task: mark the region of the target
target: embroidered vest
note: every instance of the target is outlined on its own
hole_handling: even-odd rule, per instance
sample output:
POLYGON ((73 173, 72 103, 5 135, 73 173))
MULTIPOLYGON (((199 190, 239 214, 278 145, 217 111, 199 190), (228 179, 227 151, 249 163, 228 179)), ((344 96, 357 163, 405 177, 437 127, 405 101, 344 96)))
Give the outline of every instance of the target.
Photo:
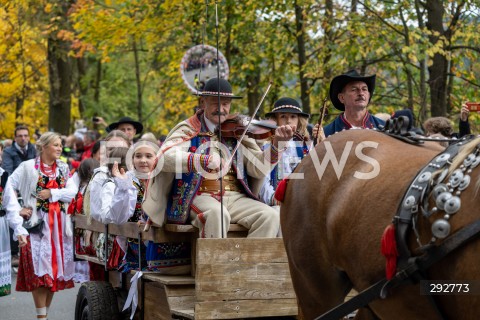
POLYGON ((136 222, 142 219, 146 221, 146 216, 142 209, 142 204, 144 196, 145 189, 143 184, 134 180, 133 181, 133 185, 136 187, 137 191, 137 196, 136 203, 134 211, 134 214, 128 220, 128 222, 136 222))
MULTIPOLYGON (((59 174, 57 174, 55 179, 58 185, 58 189, 62 189, 65 188, 67 180, 69 174, 67 165, 57 160, 57 165, 59 170, 59 174)), ((38 172, 38 179, 36 189, 36 194, 45 189, 49 181, 49 177, 43 174, 42 173, 39 167, 39 162, 38 158, 35 167, 38 172)), ((49 199, 42 200, 37 198, 37 210, 41 210, 48 213, 49 207, 49 199)), ((65 203, 61 201, 57 201, 59 202, 61 211, 65 211, 65 203)))
MULTIPOLYGON (((167 223, 178 224, 186 224, 189 218, 189 212, 191 204, 199 189, 203 177, 197 172, 186 172, 188 173, 183 173, 181 179, 174 179, 170 195, 167 206, 167 223)), ((234 157, 232 164, 238 177, 243 177, 239 180, 242 185, 246 194, 250 197, 258 200, 258 197, 252 193, 248 185, 247 175, 244 169, 243 162, 239 164, 237 159, 243 159, 240 155, 239 157, 234 157)), ((202 122, 202 128, 201 133, 190 140, 191 144, 188 152, 195 152, 200 145, 210 142, 210 135, 204 133, 207 132, 206 125, 202 122)), ((236 144, 236 139, 223 139, 223 144, 231 151, 233 150, 236 144)), ((209 153, 207 149, 206 151, 207 155, 209 153)))
MULTIPOLYGON (((283 173, 280 169, 279 171, 279 166, 282 162, 283 159, 280 159, 279 163, 273 169, 270 174, 270 183, 276 191, 279 182, 284 178, 283 173)), ((297 156, 300 160, 302 159, 308 154, 309 150, 307 145, 304 141, 302 146, 297 146, 295 147, 297 156)), ((292 168, 291 172, 293 172, 296 167, 299 163, 298 161, 292 168)), ((294 141, 296 142, 299 140, 294 137, 294 141)))

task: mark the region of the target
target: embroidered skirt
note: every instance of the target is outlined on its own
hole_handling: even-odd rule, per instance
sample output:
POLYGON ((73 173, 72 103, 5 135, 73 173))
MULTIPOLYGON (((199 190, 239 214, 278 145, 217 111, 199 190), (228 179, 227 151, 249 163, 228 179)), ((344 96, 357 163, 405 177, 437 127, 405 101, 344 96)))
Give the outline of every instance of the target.
POLYGON ((49 288, 53 292, 74 287, 74 282, 71 280, 66 281, 58 279, 53 279, 50 275, 46 274, 42 276, 35 275, 34 270, 30 240, 30 237, 27 237, 27 243, 24 247, 20 248, 20 260, 18 269, 16 289, 18 291, 30 292, 38 288, 43 287, 49 288))
POLYGON ((10 239, 10 235, 7 221, 5 217, 0 217, 0 297, 8 295, 11 293, 11 258, 10 239))

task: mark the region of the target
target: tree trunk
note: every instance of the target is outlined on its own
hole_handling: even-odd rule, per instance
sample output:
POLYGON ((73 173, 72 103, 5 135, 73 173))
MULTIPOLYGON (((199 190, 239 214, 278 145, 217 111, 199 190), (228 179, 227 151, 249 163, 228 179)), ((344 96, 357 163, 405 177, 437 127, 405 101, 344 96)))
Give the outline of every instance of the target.
POLYGON ((19 121, 21 115, 21 111, 24 105, 24 99, 21 97, 17 96, 16 99, 15 104, 16 102, 15 119, 15 127, 21 124, 22 122, 23 121, 19 121))
POLYGON ((101 60, 97 60, 96 74, 94 86, 94 101, 95 103, 99 103, 100 99, 100 83, 102 79, 102 65, 101 60))
POLYGON ((304 112, 311 113, 310 107, 309 86, 307 79, 305 76, 305 70, 306 60, 304 32, 304 14, 303 7, 299 6, 295 0, 296 33, 297 47, 298 52, 299 72, 299 77, 301 89, 301 100, 304 112))
MULTIPOLYGON (((419 87, 420 103, 420 107, 418 119, 420 126, 427 118, 427 98, 426 77, 426 73, 427 69, 426 64, 426 59, 424 58, 419 60, 419 70, 420 78, 419 87)), ((420 5, 419 0, 415 0, 415 8, 417 16, 419 28, 424 29, 425 25, 421 10, 420 9, 420 5)))
POLYGON ((81 80, 86 76, 86 58, 84 57, 78 57, 80 58, 76 58, 77 66, 78 73, 76 81, 78 87, 79 97, 79 108, 80 118, 83 118, 86 107, 85 102, 84 100, 88 92, 88 85, 84 84, 85 83, 81 80))
MULTIPOLYGON (((252 115, 260 100, 261 96, 259 93, 260 73, 261 72, 256 72, 255 74, 251 74, 247 75, 247 90, 249 115, 252 115)), ((255 116, 257 116, 264 113, 263 112, 264 105, 263 103, 259 110, 255 116)))
MULTIPOLYGON (((429 79, 431 107, 431 116, 446 116, 446 99, 447 77, 448 65, 446 57, 439 53, 435 53, 432 60, 434 62, 428 67, 429 75, 429 79)), ((426 8, 427 10, 427 20, 426 27, 433 33, 429 38, 432 45, 436 44, 439 38, 439 36, 444 35, 445 31, 443 25, 444 12, 443 1, 439 0, 427 0, 426 8)))
POLYGON ((72 72, 71 61, 67 54, 68 50, 68 44, 62 41, 49 38, 48 41, 48 56, 49 78, 50 89, 49 112, 49 117, 48 130, 57 132, 61 134, 67 135, 69 134, 71 110, 71 95, 72 91, 71 87, 72 81, 71 76, 72 72))
POLYGON ((133 49, 135 68, 136 90, 137 88, 137 114, 138 120, 139 122, 143 122, 142 115, 142 85, 140 75, 140 65, 136 39, 133 39, 133 49))

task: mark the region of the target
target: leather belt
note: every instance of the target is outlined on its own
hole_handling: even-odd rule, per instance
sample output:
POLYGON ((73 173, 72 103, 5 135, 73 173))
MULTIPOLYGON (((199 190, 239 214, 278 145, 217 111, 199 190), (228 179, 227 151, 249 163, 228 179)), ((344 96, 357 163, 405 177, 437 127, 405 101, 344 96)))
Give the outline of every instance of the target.
MULTIPOLYGON (((243 192, 243 190, 242 186, 238 180, 235 177, 231 178, 228 175, 224 177, 222 186, 224 191, 228 191, 243 192)), ((201 192, 206 192, 219 193, 221 189, 220 188, 220 180, 205 180, 207 179, 203 180, 198 191, 201 192)))

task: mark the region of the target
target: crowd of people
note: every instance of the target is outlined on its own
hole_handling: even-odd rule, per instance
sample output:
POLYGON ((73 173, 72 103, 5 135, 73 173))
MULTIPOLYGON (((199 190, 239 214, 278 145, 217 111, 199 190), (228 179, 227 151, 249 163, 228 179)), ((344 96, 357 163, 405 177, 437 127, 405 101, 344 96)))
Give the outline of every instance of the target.
POLYGON ((279 203, 274 196, 281 180, 287 177, 316 144, 338 131, 354 129, 381 129, 389 117, 407 116, 410 123, 409 129, 428 136, 459 137, 470 133, 468 108, 462 107, 458 134, 454 134, 450 120, 441 117, 428 119, 423 126, 425 131, 414 127, 413 114, 408 110, 400 110, 392 115, 372 115, 367 109, 375 88, 375 75, 363 76, 352 70, 334 78, 331 83, 329 95, 334 107, 341 112, 330 124, 314 126, 310 137, 308 121, 311 115, 304 112, 299 102, 291 97, 283 97, 277 100, 266 117, 275 123, 272 136, 260 139, 246 136, 239 142, 239 136, 221 136, 222 126, 232 120, 231 107, 233 100, 242 98, 234 94, 230 83, 224 79, 214 78, 207 81, 200 96, 200 104, 194 115, 176 125, 162 142, 151 133, 143 133, 143 125, 127 116, 107 125, 102 118, 96 118, 96 123, 104 125, 107 135, 102 138, 98 132, 79 125, 71 136, 62 136, 53 132, 42 133, 32 145, 29 127, 17 126, 11 146, 0 145, 1 176, 0 197, 0 297, 11 292, 11 265, 18 268, 16 290, 32 292, 37 319, 47 319, 54 292, 73 287, 75 281, 102 280, 103 271, 84 261, 74 262, 74 253, 95 255, 107 261, 109 269, 124 272, 141 269, 170 274, 185 274, 190 272, 190 244, 183 242, 145 243, 119 236, 112 238, 86 231, 72 230, 72 215, 81 214, 103 223, 177 224, 191 224, 199 229, 199 238, 226 238, 230 224, 235 223, 248 228, 248 237, 281 237, 279 203), (109 256, 104 256, 103 245, 110 242, 109 256), (139 260, 138 251, 143 253, 139 260))

